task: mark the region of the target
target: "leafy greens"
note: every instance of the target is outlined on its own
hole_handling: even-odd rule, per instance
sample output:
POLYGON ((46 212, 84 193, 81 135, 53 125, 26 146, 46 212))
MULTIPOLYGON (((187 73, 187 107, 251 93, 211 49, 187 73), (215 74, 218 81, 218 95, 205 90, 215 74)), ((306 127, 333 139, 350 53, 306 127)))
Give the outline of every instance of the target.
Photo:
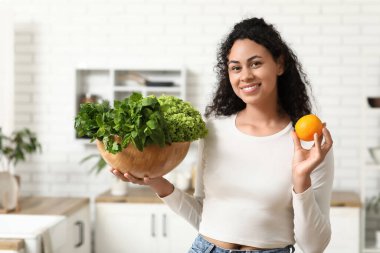
POLYGON ((141 151, 148 145, 155 144, 162 147, 173 142, 177 142, 192 141, 207 136, 207 129, 203 120, 200 114, 191 104, 173 96, 163 95, 157 99, 154 95, 144 97, 139 93, 133 93, 132 95, 120 101, 115 99, 113 109, 107 101, 100 104, 94 103, 85 103, 80 105, 80 109, 75 119, 75 129, 79 137, 85 136, 90 137, 92 142, 96 139, 103 142, 107 151, 114 154, 121 151, 132 143, 135 147, 141 151))

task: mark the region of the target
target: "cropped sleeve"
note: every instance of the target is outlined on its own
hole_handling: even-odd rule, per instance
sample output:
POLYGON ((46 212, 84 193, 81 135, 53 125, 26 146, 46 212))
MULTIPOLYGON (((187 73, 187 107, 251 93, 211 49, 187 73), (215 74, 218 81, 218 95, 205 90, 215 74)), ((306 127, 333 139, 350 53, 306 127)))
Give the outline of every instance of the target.
POLYGON ((311 177, 312 185, 306 191, 297 194, 292 190, 294 215, 294 229, 296 242, 300 249, 305 253, 322 253, 327 246, 331 237, 331 229, 329 216, 331 195, 334 175, 334 164, 333 151, 331 149, 326 156, 323 162, 312 172, 311 177))
POLYGON ((171 209, 176 213, 181 216, 186 220, 194 227, 198 230, 200 222, 203 205, 204 193, 203 180, 204 156, 204 139, 198 141, 198 152, 197 169, 194 195, 192 196, 176 188, 174 190, 171 194, 165 197, 161 198, 169 207, 171 209))

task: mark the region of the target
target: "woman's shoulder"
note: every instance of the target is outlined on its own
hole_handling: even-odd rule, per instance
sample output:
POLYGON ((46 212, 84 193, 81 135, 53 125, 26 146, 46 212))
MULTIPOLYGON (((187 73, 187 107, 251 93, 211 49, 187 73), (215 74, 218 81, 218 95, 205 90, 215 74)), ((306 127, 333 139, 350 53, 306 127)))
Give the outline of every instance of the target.
POLYGON ((209 117, 205 120, 207 129, 208 129, 208 139, 214 139, 210 137, 215 137, 220 135, 221 133, 226 134, 226 132, 230 132, 232 128, 234 120, 234 115, 227 116, 221 115, 223 116, 215 116, 209 117))

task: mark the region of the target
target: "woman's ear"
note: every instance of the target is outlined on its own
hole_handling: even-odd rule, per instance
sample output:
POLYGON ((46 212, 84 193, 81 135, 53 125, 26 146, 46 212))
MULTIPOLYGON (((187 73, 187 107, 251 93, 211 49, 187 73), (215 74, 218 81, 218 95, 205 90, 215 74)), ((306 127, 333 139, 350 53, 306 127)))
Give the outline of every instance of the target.
POLYGON ((284 59, 283 55, 280 55, 277 60, 277 75, 280 76, 284 73, 285 66, 284 65, 284 59))

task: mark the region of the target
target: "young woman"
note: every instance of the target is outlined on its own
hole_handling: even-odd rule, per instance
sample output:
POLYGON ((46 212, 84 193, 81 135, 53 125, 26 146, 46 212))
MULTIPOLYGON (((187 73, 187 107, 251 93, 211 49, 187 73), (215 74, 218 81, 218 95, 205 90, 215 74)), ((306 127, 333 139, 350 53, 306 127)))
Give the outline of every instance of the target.
POLYGON ((329 210, 333 179, 333 168, 332 139, 326 127, 323 128, 323 136, 314 135, 314 145, 309 149, 304 149, 293 130, 293 126, 300 117, 311 112, 311 107, 307 90, 308 81, 296 56, 273 26, 258 18, 250 18, 237 23, 220 46, 217 66, 218 84, 212 103, 206 108, 207 124, 210 134, 200 142, 199 161, 195 194, 191 196, 175 188, 172 184, 162 177, 138 179, 127 173, 123 175, 115 169, 110 170, 119 178, 134 183, 148 185, 177 213, 182 216, 198 229, 199 235, 195 240, 189 252, 194 253, 213 252, 217 253, 238 252, 274 253, 293 252, 295 242, 306 253, 322 253, 329 243, 331 232, 329 218, 329 210))

